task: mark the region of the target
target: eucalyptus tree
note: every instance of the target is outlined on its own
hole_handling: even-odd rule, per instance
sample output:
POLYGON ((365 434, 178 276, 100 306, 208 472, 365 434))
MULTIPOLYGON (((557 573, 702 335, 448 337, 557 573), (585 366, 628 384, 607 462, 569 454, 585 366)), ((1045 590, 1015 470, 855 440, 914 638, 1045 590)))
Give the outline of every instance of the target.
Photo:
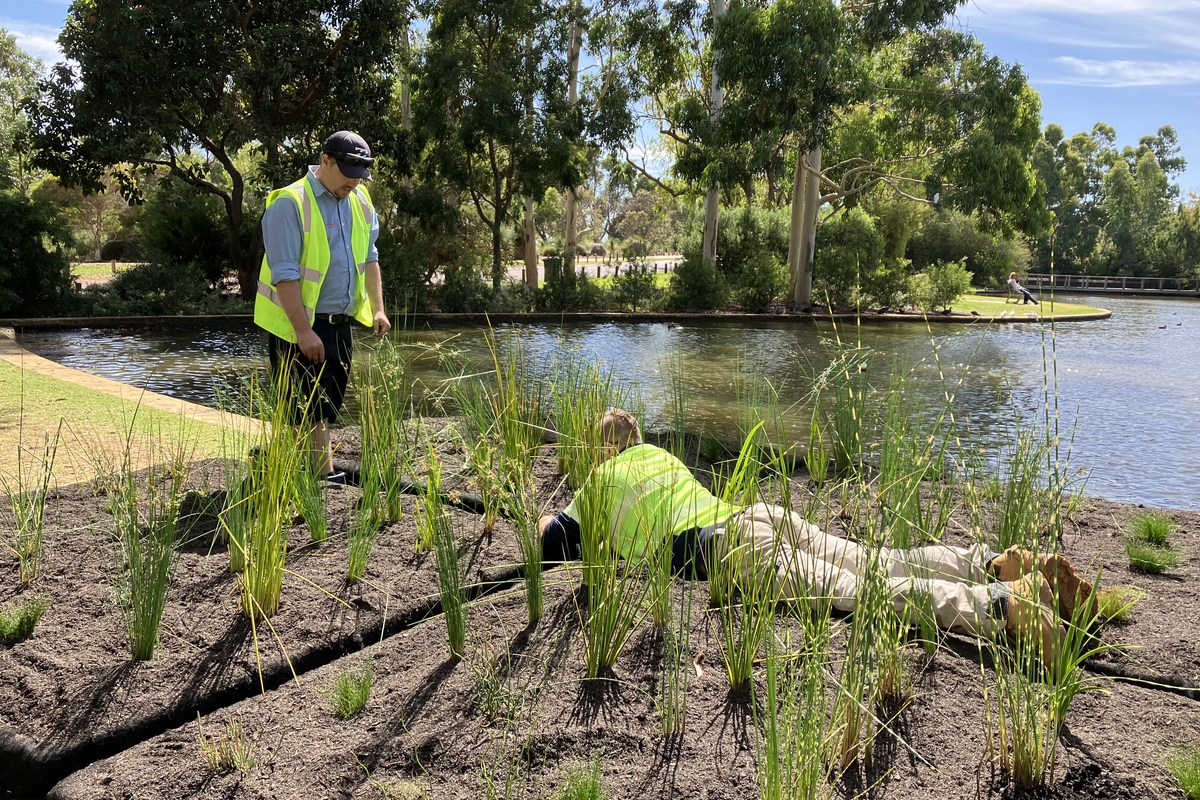
POLYGON ((391 99, 392 74, 405 15, 404 4, 393 0, 303 0, 259 2, 220 0, 174 0, 136 5, 123 0, 77 0, 69 8, 59 42, 67 61, 57 64, 42 85, 43 97, 31 110, 39 163, 67 184, 98 192, 110 168, 128 199, 139 199, 136 172, 164 169, 198 191, 216 196, 224 206, 228 255, 237 268, 243 297, 254 296, 259 255, 243 234, 248 191, 293 181, 329 131, 353 126, 385 154, 396 142, 383 124, 391 99), (261 165, 248 174, 234 156, 247 145, 259 150, 261 165), (211 165, 219 165, 224 179, 213 181, 211 165))
POLYGON ((31 168, 30 158, 32 146, 30 124, 24 108, 27 103, 35 100, 42 66, 40 61, 26 53, 17 45, 15 36, 0 27, 0 188, 11 187, 27 197, 38 176, 38 170, 31 168))
POLYGON ((425 47, 414 80, 414 129, 426 180, 442 178, 461 193, 491 234, 491 286, 498 291, 505 270, 502 252, 503 236, 516 199, 529 196, 539 200, 548 186, 563 185, 571 156, 566 135, 567 110, 566 28, 562 14, 544 0, 443 0, 428 5, 430 23, 425 47))

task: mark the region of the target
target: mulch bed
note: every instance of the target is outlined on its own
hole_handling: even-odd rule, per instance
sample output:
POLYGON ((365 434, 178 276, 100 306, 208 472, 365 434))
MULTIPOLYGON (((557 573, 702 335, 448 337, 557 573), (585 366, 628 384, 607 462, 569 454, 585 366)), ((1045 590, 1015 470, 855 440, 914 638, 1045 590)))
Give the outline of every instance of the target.
MULTIPOLYGON (((280 613, 271 621, 279 640, 259 634, 267 693, 259 693, 254 642, 239 612, 226 554, 191 547, 179 554, 158 650, 150 663, 130 664, 122 618, 111 596, 104 499, 77 485, 57 494, 48 522, 46 572, 31 590, 17 590, 15 563, 0 570, 0 607, 33 591, 49 597, 52 605, 31 639, 0 652, 0 786, 41 792, 71 769, 81 768, 54 787, 51 796, 65 798, 487 797, 489 782, 500 796, 551 797, 569 773, 599 759, 607 797, 745 798, 759 795, 756 766, 764 684, 759 673, 754 692, 730 694, 720 655, 718 617, 706 609, 707 584, 676 582, 676 598, 695 593, 686 669, 690 673, 685 731, 669 740, 661 735, 656 701, 664 667, 663 637, 644 622, 634 633, 612 673, 599 681, 585 681, 575 570, 548 571, 545 617, 528 625, 519 581, 470 605, 467 659, 450 661, 441 617, 415 622, 437 602, 432 554, 415 556, 411 498, 403 521, 380 533, 365 581, 347 586, 345 537, 292 550, 280 613), (252 741, 255 765, 246 772, 212 773, 201 754, 198 736, 219 737, 235 719, 252 741), (336 718, 323 694, 339 671, 371 663, 376 680, 366 709, 348 722, 336 718), (496 661, 508 708, 494 720, 481 711, 477 677, 496 661), (295 681, 282 652, 297 666, 295 681)), ((1015 796, 993 767, 982 685, 990 673, 972 642, 950 635, 934 657, 919 659, 914 701, 878 740, 870 769, 859 768, 834 787, 834 795, 924 799, 1015 796)), ((1063 798, 1182 798, 1160 759, 1176 743, 1200 741, 1200 703, 1188 696, 1090 674, 1106 691, 1079 696, 1066 719, 1054 785, 1032 796, 1063 798)), ((1184 559, 1168 576, 1131 574, 1121 543, 1133 506, 1089 499, 1068 523, 1062 551, 1078 563, 1104 569, 1104 584, 1136 585, 1146 592, 1127 625, 1105 627, 1104 638, 1131 646, 1097 668, 1192 686, 1200 685, 1200 607, 1194 587, 1200 570, 1200 513, 1166 511, 1179 526, 1172 538, 1184 559)), ((518 559, 512 528, 502 521, 489 543, 478 515, 456 510, 454 520, 474 582, 513 580, 518 559)), ((564 506, 567 494, 548 459, 537 467, 541 496, 550 507, 564 506)), ((331 493, 331 531, 344 531, 357 490, 350 486, 331 493)), ((350 431, 341 440, 339 459, 353 468, 356 444, 350 431)), ((833 507, 821 523, 837 530, 842 523, 833 507)), ((458 471, 453 444, 443 452, 452 474, 458 471)), ((309 539, 302 523, 293 530, 294 542, 309 539)), ((473 490, 461 476, 453 490, 473 490)))

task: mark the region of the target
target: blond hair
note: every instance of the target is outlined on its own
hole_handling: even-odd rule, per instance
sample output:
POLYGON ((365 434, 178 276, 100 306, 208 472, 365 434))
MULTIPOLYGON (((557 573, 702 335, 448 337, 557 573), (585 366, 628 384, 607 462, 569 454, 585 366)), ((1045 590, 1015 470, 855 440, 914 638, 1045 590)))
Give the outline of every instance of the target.
POLYGON ((599 431, 601 439, 604 443, 614 444, 620 452, 632 445, 642 444, 643 440, 638 421, 633 415, 624 409, 614 408, 609 408, 600 422, 599 431))

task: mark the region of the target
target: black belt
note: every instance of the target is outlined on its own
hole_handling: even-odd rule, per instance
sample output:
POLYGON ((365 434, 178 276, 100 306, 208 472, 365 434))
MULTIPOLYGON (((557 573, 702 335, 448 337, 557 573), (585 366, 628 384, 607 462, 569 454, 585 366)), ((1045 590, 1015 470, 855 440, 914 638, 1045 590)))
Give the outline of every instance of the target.
POLYGON ((346 324, 352 321, 353 317, 347 314, 329 314, 319 313, 315 315, 315 320, 326 322, 333 325, 339 325, 346 324))

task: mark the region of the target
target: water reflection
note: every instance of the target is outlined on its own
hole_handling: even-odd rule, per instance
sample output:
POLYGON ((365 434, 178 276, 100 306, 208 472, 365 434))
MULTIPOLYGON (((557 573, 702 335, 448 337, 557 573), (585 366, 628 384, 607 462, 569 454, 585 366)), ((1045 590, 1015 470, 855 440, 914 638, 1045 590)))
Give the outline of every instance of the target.
MULTIPOLYGON (((952 395, 957 422, 970 430, 971 441, 992 448, 1011 433, 1014 415, 1031 424, 1056 414, 1064 437, 1073 437, 1073 463, 1093 470, 1088 492, 1113 499, 1200 510, 1200 376, 1191 366, 1200 319, 1200 301, 1175 299, 1079 297, 1072 300, 1114 309, 1112 319, 1047 328, 1028 326, 901 325, 869 322, 858 328, 771 322, 753 326, 712 323, 691 325, 641 324, 518 325, 497 329, 501 347, 520 346, 539 356, 544 380, 551 380, 549 354, 567 352, 603 361, 638 389, 650 424, 666 425, 670 406, 667 364, 673 358, 683 365, 692 427, 731 432, 736 418, 734 376, 740 358, 753 361, 780 392, 793 436, 807 431, 811 379, 827 367, 838 342, 860 344, 873 352, 872 385, 885 390, 895 362, 912 370, 912 409, 935 415, 952 395)), ((195 330, 87 330, 26 333, 19 338, 24 347, 61 363, 158 392, 211 405, 234 389, 241 377, 265 365, 265 341, 250 323, 195 330)), ((405 335, 412 340, 456 350, 479 367, 491 363, 482 329, 456 327, 405 335)), ((421 377, 432 385, 445 376, 435 357, 421 361, 421 377)))

